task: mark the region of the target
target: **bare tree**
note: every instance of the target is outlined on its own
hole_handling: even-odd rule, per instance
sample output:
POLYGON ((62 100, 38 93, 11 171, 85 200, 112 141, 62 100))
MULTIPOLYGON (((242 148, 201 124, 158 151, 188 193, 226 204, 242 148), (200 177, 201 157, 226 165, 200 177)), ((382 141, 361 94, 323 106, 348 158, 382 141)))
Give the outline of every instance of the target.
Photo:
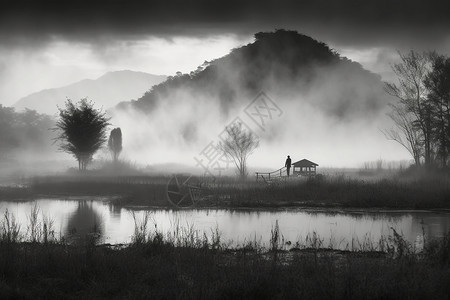
MULTIPOLYGON (((399 53, 401 62, 393 65, 392 70, 397 76, 398 80, 398 84, 390 83, 386 83, 385 88, 387 93, 399 99, 399 103, 395 106, 391 117, 399 128, 401 132, 405 132, 405 128, 412 128, 407 130, 406 135, 414 144, 413 150, 417 145, 415 138, 419 137, 423 140, 425 161, 426 166, 431 164, 432 154, 431 135, 432 135, 431 112, 428 99, 427 98, 428 90, 424 83, 426 77, 429 72, 430 66, 430 59, 429 55, 425 53, 421 54, 411 50, 408 54, 399 53), (420 135, 410 136, 416 128, 420 131, 420 135), (410 124, 403 124, 408 121, 410 124)), ((398 141, 398 136, 394 140, 398 141)))
POLYGON ((259 140, 257 136, 251 132, 244 129, 242 123, 235 123, 231 125, 226 127, 226 137, 224 141, 219 143, 219 146, 226 156, 232 159, 236 166, 238 170, 239 176, 242 178, 246 178, 248 174, 247 167, 247 159, 259 145, 259 140))
POLYGON ((117 162, 119 156, 122 150, 122 133, 120 127, 113 129, 110 134, 108 142, 108 147, 113 157, 114 162, 117 162))
POLYGON ((420 140, 420 134, 418 130, 413 125, 414 118, 413 118, 412 114, 404 109, 404 106, 399 106, 391 105, 392 111, 388 115, 394 122, 397 128, 398 129, 389 129, 382 130, 387 139, 392 140, 397 142, 409 151, 413 158, 416 166, 420 166, 420 158, 422 154, 420 140))

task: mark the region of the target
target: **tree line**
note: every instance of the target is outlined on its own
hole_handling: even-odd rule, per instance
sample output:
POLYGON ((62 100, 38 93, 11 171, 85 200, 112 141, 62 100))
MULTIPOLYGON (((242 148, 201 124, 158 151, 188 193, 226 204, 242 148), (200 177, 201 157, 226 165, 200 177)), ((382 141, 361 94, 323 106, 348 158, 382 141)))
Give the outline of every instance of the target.
POLYGON ((39 153, 52 153, 52 140, 58 143, 59 149, 73 155, 78 161, 80 170, 85 170, 87 166, 92 160, 94 154, 108 141, 108 148, 114 161, 117 162, 122 149, 122 133, 120 128, 113 128, 107 140, 109 119, 101 109, 95 109, 93 102, 83 99, 75 103, 68 99, 63 108, 59 108, 59 117, 56 121, 52 116, 38 113, 34 110, 26 109, 20 112, 11 107, 5 107, 0 104, 0 161, 13 161, 22 153, 30 152, 35 155, 39 153))
POLYGON ((426 52, 420 53, 412 50, 407 53, 399 53, 400 62, 392 65, 392 69, 397 78, 398 83, 385 83, 385 89, 388 94, 395 97, 396 102, 390 104, 391 110, 388 114, 395 124, 395 128, 384 130, 386 137, 397 142, 407 149, 413 158, 416 166, 430 166, 447 167, 450 153, 450 58, 435 52, 426 52))
POLYGON ((5 107, 0 104, 0 161, 5 160, 11 160, 17 153, 22 152, 29 151, 35 154, 41 152, 49 151, 51 146, 48 142, 52 137, 52 132, 47 129, 51 128, 54 124, 54 119, 48 115, 40 114, 33 110, 26 109, 22 112, 17 112, 13 107, 5 107))

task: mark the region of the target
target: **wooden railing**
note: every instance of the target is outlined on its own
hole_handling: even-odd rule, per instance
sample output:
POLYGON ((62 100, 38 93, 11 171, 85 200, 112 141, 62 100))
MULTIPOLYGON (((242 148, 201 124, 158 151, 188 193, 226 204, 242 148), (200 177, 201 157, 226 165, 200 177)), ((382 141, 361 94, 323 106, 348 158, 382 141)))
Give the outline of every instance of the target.
POLYGON ((287 176, 287 172, 286 167, 284 167, 272 172, 256 172, 256 181, 262 180, 267 181, 265 182, 283 178, 287 176))

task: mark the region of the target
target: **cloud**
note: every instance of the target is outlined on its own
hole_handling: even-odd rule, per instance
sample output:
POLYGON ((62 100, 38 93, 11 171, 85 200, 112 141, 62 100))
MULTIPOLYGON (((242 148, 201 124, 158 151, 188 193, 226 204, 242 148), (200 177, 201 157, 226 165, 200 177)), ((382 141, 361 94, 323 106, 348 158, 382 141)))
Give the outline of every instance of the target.
MULTIPOLYGON (((43 88, 59 86, 84 78, 96 78, 103 72, 120 69, 130 69, 170 75, 177 71, 188 72, 203 62, 226 54, 231 48, 248 43, 254 33, 279 28, 293 29, 329 44, 345 56, 362 63, 364 67, 381 74, 385 80, 392 80, 389 64, 395 59, 395 50, 407 51, 412 48, 418 50, 436 50, 442 53, 450 53, 450 20, 447 16, 450 6, 450 2, 442 0, 426 1, 415 0, 399 1, 320 0, 314 1, 292 0, 268 1, 244 0, 217 1, 213 0, 187 1, 183 0, 162 1, 112 0, 70 1, 66 0, 0 0, 0 96, 0 103, 12 103, 20 97, 43 88), (45 79, 45 84, 39 84, 43 79, 35 80, 35 74, 18 72, 27 68, 14 68, 17 64, 27 66, 9 57, 17 57, 17 53, 23 53, 32 67, 38 63, 32 58, 44 53, 60 53, 62 48, 63 44, 72 53, 69 48, 87 51, 85 58, 78 54, 74 63, 64 58, 70 55, 60 54, 60 59, 78 70, 76 76, 68 68, 63 71, 69 75, 57 76, 56 80, 45 79), (216 42, 220 47, 211 48, 214 39, 228 40, 216 42), (16 86, 20 89, 13 91, 9 88, 16 86), (192 60, 192 52, 197 53, 192 60)), ((52 66, 56 58, 48 64, 42 63, 43 67, 52 66)), ((55 78, 45 72, 40 77, 55 78)))
POLYGON ((367 46, 377 44, 383 46, 394 45, 398 48, 405 44, 410 45, 430 45, 434 48, 438 48, 448 39, 450 23, 447 13, 450 8, 450 3, 444 0, 424 1, 417 0, 405 1, 392 1, 388 0, 374 1, 345 0, 333 1, 324 0, 310 1, 295 1, 287 0, 273 1, 239 0, 219 1, 203 0, 197 1, 173 0, 169 1, 107 0, 76 1, 32 0, 7 0, 2 2, 0 10, 0 34, 3 44, 44 43, 55 38, 87 41, 91 43, 106 43, 120 39, 139 39, 144 36, 166 37, 171 36, 200 36, 230 33, 248 35, 258 31, 284 27, 297 30, 334 44, 367 46))
POLYGON ((204 38, 174 37, 170 39, 156 38, 145 40, 119 40, 106 44, 90 44, 86 42, 55 40, 45 45, 22 44, 19 48, 7 48, 0 46, 0 102, 4 105, 12 105, 20 98, 43 89, 61 87, 86 78, 95 79, 107 72, 127 69, 155 74, 161 74, 174 75, 176 71, 187 72, 194 70, 206 60, 211 60, 225 55, 233 48, 242 43, 232 35, 225 35, 212 38, 204 38))

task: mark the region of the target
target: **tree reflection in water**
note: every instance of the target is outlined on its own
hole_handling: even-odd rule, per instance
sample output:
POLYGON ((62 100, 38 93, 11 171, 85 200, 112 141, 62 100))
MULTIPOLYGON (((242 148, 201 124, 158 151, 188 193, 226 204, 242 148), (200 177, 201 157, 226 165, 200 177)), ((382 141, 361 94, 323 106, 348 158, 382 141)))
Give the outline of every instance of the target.
POLYGON ((102 219, 100 215, 94 210, 92 201, 79 201, 76 211, 73 212, 68 219, 67 226, 65 232, 65 236, 70 243, 75 243, 84 241, 89 240, 93 241, 97 243, 100 242, 104 231, 102 219))

